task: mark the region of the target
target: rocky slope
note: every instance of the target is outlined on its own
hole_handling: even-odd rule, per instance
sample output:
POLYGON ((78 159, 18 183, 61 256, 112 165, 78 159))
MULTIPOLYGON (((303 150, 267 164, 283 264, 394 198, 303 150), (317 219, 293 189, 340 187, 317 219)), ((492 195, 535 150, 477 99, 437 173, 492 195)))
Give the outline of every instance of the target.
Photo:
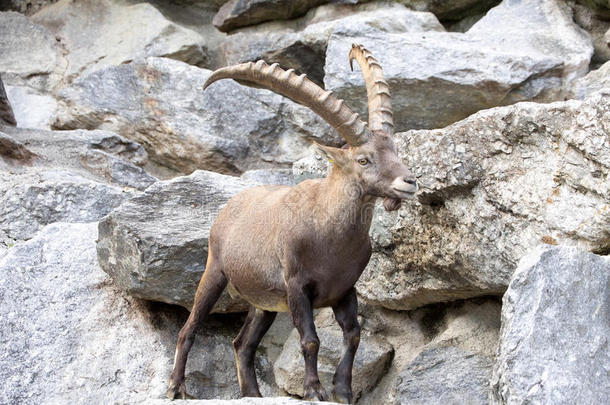
MULTIPOLYGON (((421 187, 416 197, 390 213, 377 206, 371 230, 373 257, 357 285, 362 336, 355 362, 353 389, 358 404, 425 404, 602 403, 607 393, 610 241, 610 11, 604 2, 547 0, 511 1, 481 0, 439 1, 134 0, 13 0, 0 3, 0 330, 1 403, 76 403, 163 404, 177 337, 191 307, 196 286, 205 268, 210 224, 228 200, 241 190, 259 184, 290 184, 325 175, 331 163, 314 152, 311 141, 340 147, 344 142, 330 126, 306 108, 269 91, 222 80, 202 93, 203 81, 219 66, 262 59, 299 71, 336 94, 366 118, 366 95, 360 70, 350 71, 347 55, 353 41, 365 44, 381 62, 392 92, 399 154, 415 173, 421 187)), ((199 332, 187 365, 186 384, 196 403, 301 405, 304 368, 298 336, 288 314, 280 314, 257 352, 256 370, 263 395, 274 399, 240 399, 232 343, 244 320, 247 304, 226 294, 199 332)), ((328 387, 342 351, 342 334, 329 308, 314 313, 320 341, 319 367, 322 383, 328 387)))

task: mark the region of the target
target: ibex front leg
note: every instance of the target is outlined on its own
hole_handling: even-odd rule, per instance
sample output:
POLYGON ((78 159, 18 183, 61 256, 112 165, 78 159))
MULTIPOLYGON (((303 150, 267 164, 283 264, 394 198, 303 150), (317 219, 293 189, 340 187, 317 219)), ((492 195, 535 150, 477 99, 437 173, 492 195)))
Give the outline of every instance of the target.
POLYGON ((288 302, 293 322, 299 333, 301 346, 305 362, 304 395, 304 400, 315 400, 324 401, 328 400, 328 396, 325 391, 319 380, 317 365, 317 357, 320 343, 316 333, 313 318, 312 304, 310 299, 305 292, 301 285, 292 285, 288 284, 288 302))
POLYGON ((351 385, 353 364, 356 352, 359 345, 360 335, 360 328, 357 317, 357 296, 354 288, 352 288, 336 305, 332 307, 337 321, 343 330, 344 344, 344 352, 333 379, 333 391, 332 389, 333 401, 341 403, 352 403, 353 398, 351 385))

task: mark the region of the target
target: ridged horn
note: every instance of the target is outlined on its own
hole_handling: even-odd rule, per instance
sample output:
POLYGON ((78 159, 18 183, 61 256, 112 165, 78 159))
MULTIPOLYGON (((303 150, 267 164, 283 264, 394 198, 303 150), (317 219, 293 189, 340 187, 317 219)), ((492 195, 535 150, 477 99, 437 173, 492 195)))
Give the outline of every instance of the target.
POLYGON ((379 63, 365 47, 354 43, 349 54, 350 67, 353 72, 353 60, 356 60, 362 71, 367 91, 369 116, 369 128, 371 131, 382 130, 388 134, 392 135, 394 131, 393 117, 391 101, 391 97, 388 84, 384 78, 382 69, 379 63))
POLYGON ((371 135, 365 123, 339 99, 330 92, 323 89, 308 79, 304 74, 299 76, 291 68, 287 71, 279 67, 277 63, 270 65, 259 59, 256 63, 250 62, 222 68, 215 71, 210 75, 203 86, 204 90, 214 82, 218 80, 229 78, 255 84, 273 91, 309 108, 335 128, 348 144, 355 146, 365 143, 371 135))

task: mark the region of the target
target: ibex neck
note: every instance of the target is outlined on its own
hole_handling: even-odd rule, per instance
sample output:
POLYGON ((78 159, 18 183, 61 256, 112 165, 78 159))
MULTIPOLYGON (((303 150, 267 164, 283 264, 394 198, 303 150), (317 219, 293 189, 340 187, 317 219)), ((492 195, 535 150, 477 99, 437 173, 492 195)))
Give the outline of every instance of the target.
POLYGON ((338 228, 345 228, 345 232, 352 231, 361 231, 367 233, 370 227, 376 197, 365 194, 363 189, 357 180, 346 175, 337 168, 333 166, 330 174, 322 181, 319 199, 319 203, 323 208, 328 220, 336 224, 338 228))

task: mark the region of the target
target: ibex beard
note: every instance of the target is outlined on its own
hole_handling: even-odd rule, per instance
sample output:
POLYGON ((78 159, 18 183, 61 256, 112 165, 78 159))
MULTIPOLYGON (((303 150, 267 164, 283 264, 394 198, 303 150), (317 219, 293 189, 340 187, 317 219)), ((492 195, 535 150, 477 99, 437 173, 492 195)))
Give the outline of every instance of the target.
POLYGON ((310 108, 335 128, 348 144, 348 148, 337 148, 315 144, 334 163, 327 178, 307 180, 293 187, 281 186, 259 186, 239 193, 221 210, 210 231, 208 257, 205 271, 197 289, 193 308, 186 323, 179 333, 174 365, 167 394, 169 398, 187 398, 184 377, 187 357, 197 328, 208 314, 225 288, 251 305, 243 326, 233 343, 241 396, 261 397, 254 369, 254 356, 259 343, 279 312, 289 311, 299 335, 305 364, 303 397, 308 400, 329 400, 328 396, 318 377, 317 358, 320 343, 316 332, 312 312, 314 308, 331 307, 344 335, 344 351, 333 378, 331 395, 335 402, 352 403, 352 366, 361 335, 357 316, 357 297, 354 285, 372 256, 369 234, 375 200, 383 197, 386 210, 398 209, 401 200, 413 196, 417 189, 416 179, 398 156, 392 139, 393 125, 390 93, 379 63, 364 47, 354 44, 349 54, 350 64, 355 59, 362 70, 368 94, 369 120, 368 126, 340 100, 306 78, 262 61, 246 63, 216 70, 206 81, 204 89, 217 80, 230 78, 268 88, 310 108))

